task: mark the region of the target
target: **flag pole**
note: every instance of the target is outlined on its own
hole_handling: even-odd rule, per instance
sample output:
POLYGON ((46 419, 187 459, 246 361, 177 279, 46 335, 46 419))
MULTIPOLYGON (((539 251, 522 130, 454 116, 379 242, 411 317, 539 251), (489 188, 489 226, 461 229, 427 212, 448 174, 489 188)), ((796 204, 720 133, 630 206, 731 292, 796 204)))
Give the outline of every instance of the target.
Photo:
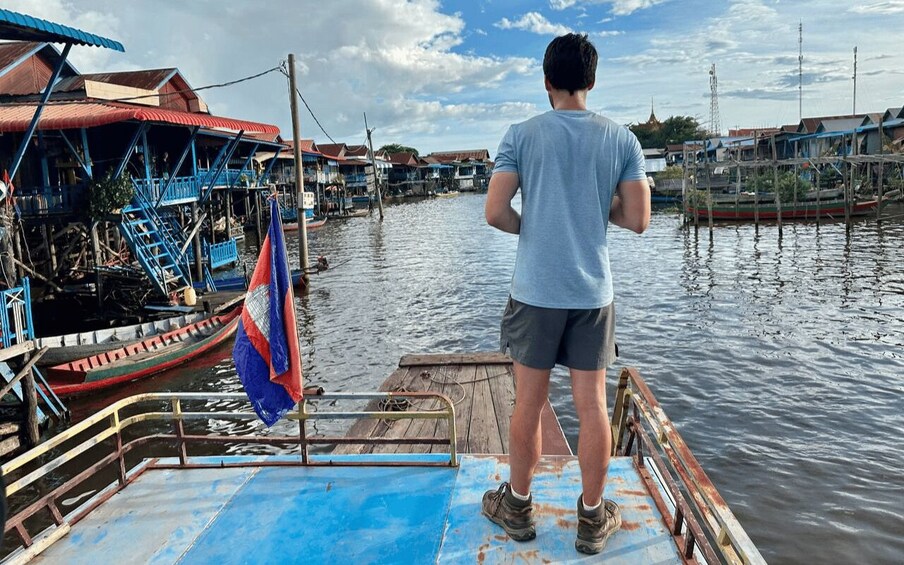
POLYGON ((304 195, 303 164, 300 143, 300 126, 298 114, 295 55, 291 53, 288 55, 290 102, 293 130, 293 147, 295 170, 296 201, 298 221, 299 245, 299 263, 302 274, 303 288, 307 288, 309 281, 309 260, 306 221, 304 209, 304 195))

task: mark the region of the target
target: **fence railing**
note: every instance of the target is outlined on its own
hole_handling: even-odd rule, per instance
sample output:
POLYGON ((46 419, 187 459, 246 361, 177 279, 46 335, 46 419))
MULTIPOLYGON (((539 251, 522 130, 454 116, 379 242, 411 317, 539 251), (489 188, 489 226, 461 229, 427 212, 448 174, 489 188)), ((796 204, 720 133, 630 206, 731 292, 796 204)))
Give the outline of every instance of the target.
POLYGON ((2 301, 0 312, 0 341, 5 348, 34 339, 31 304, 30 285, 28 277, 23 277, 21 286, 0 291, 0 301, 2 301))
MULTIPOLYGON (((191 176, 173 178, 160 204, 165 205, 179 204, 195 201, 200 197, 200 183, 197 177, 191 176)), ((169 179, 159 178, 153 178, 149 180, 143 179, 134 179, 137 188, 148 201, 153 204, 157 203, 169 179)))
POLYGON ((232 238, 227 241, 219 243, 210 244, 205 241, 205 253, 209 267, 211 270, 234 263, 238 261, 238 250, 236 238, 232 238))

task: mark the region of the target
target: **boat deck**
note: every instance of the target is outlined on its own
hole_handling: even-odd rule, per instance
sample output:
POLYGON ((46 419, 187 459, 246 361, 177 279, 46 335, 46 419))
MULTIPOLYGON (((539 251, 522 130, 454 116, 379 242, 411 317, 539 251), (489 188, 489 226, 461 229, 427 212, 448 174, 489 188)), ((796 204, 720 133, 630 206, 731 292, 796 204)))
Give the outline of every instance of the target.
MULTIPOLYGON (((496 352, 480 352, 467 354, 429 354, 407 355, 401 358, 398 368, 382 384, 379 391, 440 392, 449 397, 454 404, 457 435, 456 448, 459 453, 486 454, 508 454, 509 424, 514 404, 515 392, 511 358, 496 352)), ((446 437, 448 425, 443 420, 386 420, 362 419, 355 423, 348 432, 349 436, 375 438, 410 438, 427 436, 446 437)), ((548 401, 541 416, 543 439, 543 454, 548 455, 572 455, 571 451, 554 411, 548 401)), ((333 452, 343 454, 414 452, 448 452, 447 445, 388 445, 360 444, 340 446, 333 452)), ((432 401, 415 401, 409 404, 396 405, 396 409, 428 410, 437 408, 439 404, 432 401)), ((379 409, 378 403, 370 403, 369 410, 379 409)))
MULTIPOLYGON (((598 562, 601 556, 586 556, 575 551, 576 503, 581 488, 577 459, 571 456, 544 456, 533 485, 538 535, 534 541, 520 543, 509 540, 504 531, 479 514, 483 490, 495 487, 506 473, 505 456, 461 456, 459 467, 341 466, 342 461, 365 459, 379 463, 392 455, 342 456, 326 455, 339 466, 254 466, 252 457, 243 459, 253 466, 196 469, 158 469, 152 461, 130 485, 75 524, 67 534, 44 551, 32 562, 81 564, 118 563, 327 563, 561 563, 598 562)), ((607 496, 622 505, 623 528, 611 538, 601 557, 608 563, 681 563, 676 548, 630 457, 615 458, 610 466, 607 496)), ((197 461, 235 463, 242 457, 192 458, 197 461)), ((425 454, 406 456, 422 461, 447 460, 447 456, 425 454)))

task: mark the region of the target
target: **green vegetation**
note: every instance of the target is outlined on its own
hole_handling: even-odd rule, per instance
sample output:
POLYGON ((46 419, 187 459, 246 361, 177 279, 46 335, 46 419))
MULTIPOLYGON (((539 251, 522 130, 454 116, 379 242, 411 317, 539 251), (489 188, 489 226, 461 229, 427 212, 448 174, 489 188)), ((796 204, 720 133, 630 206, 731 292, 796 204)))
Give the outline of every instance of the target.
POLYGON ((678 144, 687 141, 704 139, 709 136, 695 118, 691 116, 672 116, 662 122, 644 123, 628 126, 637 137, 643 148, 662 148, 670 144, 678 144))
POLYGON ((412 147, 402 145, 397 143, 390 144, 384 145, 377 150, 380 151, 385 151, 391 154, 396 153, 404 152, 408 152, 412 153, 416 156, 419 156, 419 153, 417 149, 412 147))
POLYGON ((656 173, 655 179, 660 180, 679 179, 683 178, 684 172, 681 166, 674 165, 670 165, 663 171, 656 173))
POLYGON ((115 178, 111 171, 101 178, 90 182, 88 214, 92 220, 100 220, 129 203, 134 195, 134 189, 132 181, 127 173, 115 178))
MULTIPOLYGON (((812 184, 808 181, 800 178, 792 171, 785 171, 778 174, 778 191, 780 202, 787 203, 802 199, 804 195, 812 189, 812 184)), ((773 173, 770 171, 751 176, 745 179, 745 186, 747 191, 755 191, 759 193, 769 192, 773 192, 775 181, 773 173)))

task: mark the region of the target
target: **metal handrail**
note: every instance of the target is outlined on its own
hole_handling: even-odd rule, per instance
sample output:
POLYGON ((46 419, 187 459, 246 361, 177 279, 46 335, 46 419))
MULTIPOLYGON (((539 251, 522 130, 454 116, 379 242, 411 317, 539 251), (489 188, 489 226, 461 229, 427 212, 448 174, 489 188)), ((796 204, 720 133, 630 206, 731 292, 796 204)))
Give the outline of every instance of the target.
POLYGON ((146 393, 125 398, 114 403, 0 467, 4 478, 35 463, 42 464, 7 484, 6 493, 10 496, 40 481, 56 470, 112 438, 115 449, 105 455, 95 453, 96 460, 75 476, 58 485, 49 493, 40 488, 36 499, 8 520, 5 531, 15 530, 24 547, 30 547, 35 542, 23 523, 42 511, 49 511, 55 533, 67 529, 95 507, 123 488, 154 463, 140 462, 127 469, 125 455, 139 445, 162 440, 175 445, 176 464, 158 464, 157 467, 176 468, 221 467, 222 463, 198 462, 190 460, 187 446, 197 443, 248 443, 264 445, 294 445, 300 448, 301 461, 267 460, 230 464, 224 466, 324 465, 427 466, 457 466, 455 415, 454 404, 445 394, 431 392, 324 393, 321 389, 306 389, 304 398, 286 418, 299 423, 298 435, 194 435, 186 433, 183 424, 187 420, 221 419, 254 420, 258 418, 253 412, 225 411, 184 411, 182 402, 220 400, 248 400, 244 393, 146 393), (357 418, 386 420, 417 419, 446 420, 449 427, 449 438, 424 437, 404 438, 334 437, 308 434, 306 423, 310 420, 340 420, 357 418), (308 451, 309 446, 333 444, 396 445, 421 444, 449 446, 449 458, 447 462, 405 460, 369 462, 349 460, 311 460, 308 451), (75 514, 64 517, 57 506, 58 499, 110 465, 117 467, 118 481, 103 491, 101 498, 75 514), (371 405, 363 411, 308 412, 309 401, 355 400, 390 401, 401 398, 435 401, 441 406, 436 409, 394 411, 371 405), (146 421, 172 421, 174 433, 154 433, 143 435, 124 443, 123 430, 146 421), (123 410, 141 403, 166 401, 169 411, 148 411, 127 415, 123 410), (77 437, 105 423, 104 427, 93 431, 91 436, 78 441, 77 437), (63 451, 44 463, 41 458, 55 451, 63 451))
POLYGON ((662 515, 682 558, 687 562, 695 562, 695 550, 699 548, 709 562, 766 564, 762 556, 698 462, 671 421, 665 414, 652 392, 635 369, 626 367, 620 373, 612 421, 613 455, 633 455, 635 466, 662 515), (650 464, 657 470, 674 505, 674 516, 661 496, 659 487, 647 469, 650 464), (690 501, 684 496, 683 491, 688 493, 690 501))

